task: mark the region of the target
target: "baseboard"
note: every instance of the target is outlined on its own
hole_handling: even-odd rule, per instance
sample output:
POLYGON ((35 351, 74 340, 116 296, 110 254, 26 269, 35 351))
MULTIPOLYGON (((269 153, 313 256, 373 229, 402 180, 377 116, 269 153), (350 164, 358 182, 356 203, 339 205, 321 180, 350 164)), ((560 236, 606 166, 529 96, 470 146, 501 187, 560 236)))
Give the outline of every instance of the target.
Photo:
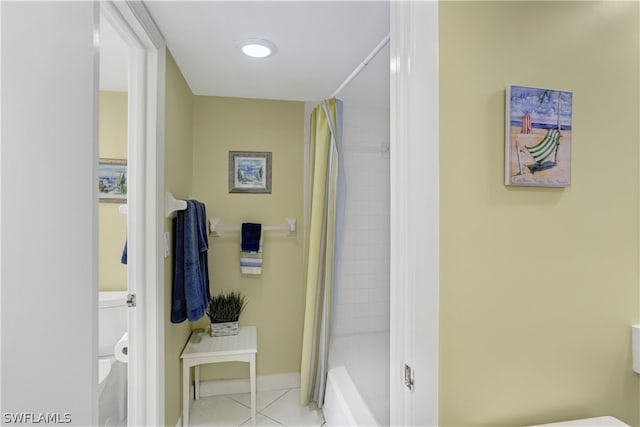
MULTIPOLYGON (((200 382, 200 396, 203 397, 219 395, 246 393, 250 392, 250 382, 248 378, 246 379, 216 380, 206 380, 200 382)), ((300 372, 279 374, 257 376, 256 383, 256 387, 257 391, 263 391, 278 390, 292 388, 296 388, 300 386, 300 372)))

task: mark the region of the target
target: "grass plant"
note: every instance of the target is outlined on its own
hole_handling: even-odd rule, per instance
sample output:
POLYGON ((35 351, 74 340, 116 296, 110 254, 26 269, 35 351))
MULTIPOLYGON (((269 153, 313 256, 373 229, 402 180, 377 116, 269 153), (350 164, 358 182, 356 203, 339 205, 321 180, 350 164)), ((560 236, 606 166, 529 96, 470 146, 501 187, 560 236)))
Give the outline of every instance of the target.
POLYGON ((232 291, 227 293, 222 293, 212 296, 206 313, 210 319, 211 323, 235 322, 239 320, 240 315, 245 308, 247 303, 245 297, 238 292, 232 291))

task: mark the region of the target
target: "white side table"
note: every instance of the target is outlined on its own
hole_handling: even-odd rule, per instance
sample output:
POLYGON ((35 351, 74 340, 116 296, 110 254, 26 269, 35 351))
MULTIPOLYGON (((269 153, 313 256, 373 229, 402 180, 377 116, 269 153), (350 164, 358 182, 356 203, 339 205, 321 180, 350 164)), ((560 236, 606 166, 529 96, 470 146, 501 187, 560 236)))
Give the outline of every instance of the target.
POLYGON ((183 406, 182 425, 186 427, 189 425, 189 410, 190 398, 189 394, 190 382, 190 368, 195 367, 194 379, 195 383, 195 400, 199 399, 200 390, 199 365, 211 363, 238 361, 249 363, 251 400, 251 410, 252 424, 255 425, 256 409, 256 371, 255 364, 257 349, 257 334, 255 326, 244 326, 239 328, 239 335, 220 337, 211 337, 207 331, 193 332, 181 356, 183 367, 183 406))

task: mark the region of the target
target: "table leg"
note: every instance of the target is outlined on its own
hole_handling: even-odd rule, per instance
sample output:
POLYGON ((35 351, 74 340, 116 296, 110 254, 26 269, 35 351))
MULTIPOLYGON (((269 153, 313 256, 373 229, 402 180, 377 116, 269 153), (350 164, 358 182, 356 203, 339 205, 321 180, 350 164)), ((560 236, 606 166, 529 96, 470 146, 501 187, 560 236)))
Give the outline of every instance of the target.
POLYGON ((195 400, 198 400, 200 396, 200 366, 196 364, 195 369, 195 374, 194 379, 195 385, 194 383, 195 393, 195 400))
POLYGON ((250 377, 251 405, 251 409, 252 425, 255 425, 256 419, 256 369, 255 363, 256 361, 256 356, 254 352, 250 356, 250 377))
POLYGON ((183 387, 182 410, 182 427, 189 427, 189 416, 190 392, 189 394, 190 386, 190 366, 183 361, 183 387))

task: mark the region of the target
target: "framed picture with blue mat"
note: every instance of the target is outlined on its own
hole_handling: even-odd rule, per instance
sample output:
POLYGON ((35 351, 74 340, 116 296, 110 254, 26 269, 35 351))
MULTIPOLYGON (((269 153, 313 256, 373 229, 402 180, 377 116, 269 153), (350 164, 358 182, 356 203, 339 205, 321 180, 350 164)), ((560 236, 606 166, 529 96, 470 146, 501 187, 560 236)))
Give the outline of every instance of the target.
POLYGON ((119 159, 111 159, 101 158, 99 161, 99 173, 98 182, 99 198, 100 202, 127 204, 127 160, 119 159))
POLYGON ((271 193, 271 166, 272 152, 261 152, 229 151, 229 193, 271 193))

